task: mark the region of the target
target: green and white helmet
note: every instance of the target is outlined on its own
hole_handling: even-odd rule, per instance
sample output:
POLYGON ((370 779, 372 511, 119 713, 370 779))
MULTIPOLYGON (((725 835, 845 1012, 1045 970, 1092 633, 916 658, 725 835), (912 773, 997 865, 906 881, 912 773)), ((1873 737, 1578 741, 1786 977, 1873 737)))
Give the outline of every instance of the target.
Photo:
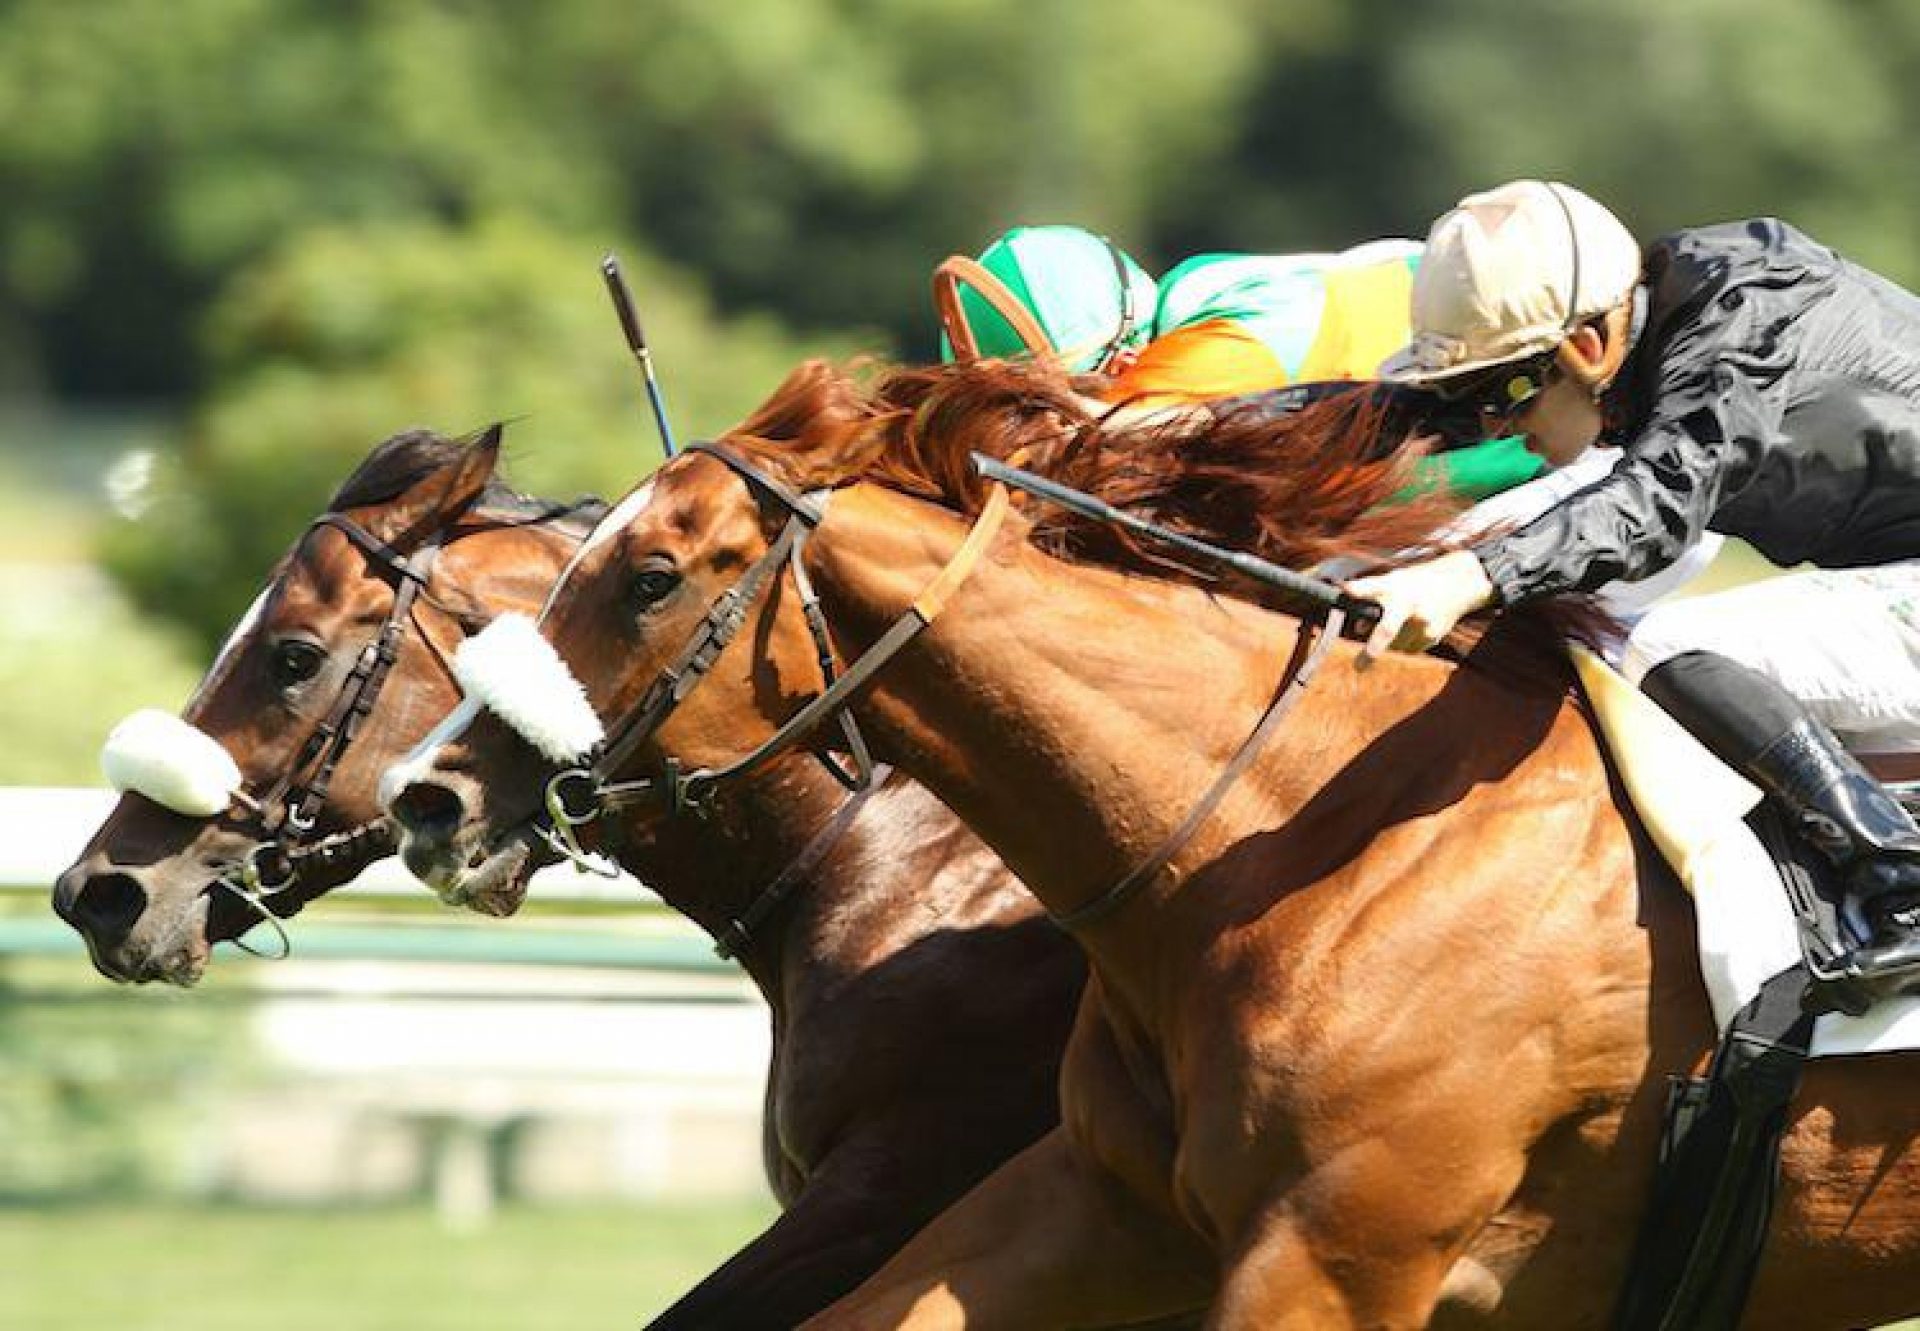
POLYGON ((1053 352, 1072 373, 1103 371, 1118 353, 1144 346, 1150 335, 1159 294, 1154 279, 1124 251, 1103 237, 1075 226, 1015 227, 992 242, 976 262, 955 258, 941 265, 935 276, 936 303, 943 325, 941 352, 944 361, 961 356, 1010 357, 1044 350, 1053 352))

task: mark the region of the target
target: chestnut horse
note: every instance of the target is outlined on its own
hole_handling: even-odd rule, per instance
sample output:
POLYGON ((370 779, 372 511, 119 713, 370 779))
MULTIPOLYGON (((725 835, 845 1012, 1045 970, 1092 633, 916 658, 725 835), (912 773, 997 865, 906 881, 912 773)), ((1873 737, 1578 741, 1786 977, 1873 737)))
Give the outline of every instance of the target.
MULTIPOLYGON (((1136 897, 1076 928, 1093 967, 1060 1080, 1063 1123, 926 1228, 872 1281, 809 1326, 1066 1328, 1205 1308, 1217 1328, 1594 1327, 1606 1325, 1651 1178, 1666 1076, 1695 1066, 1713 1042, 1686 902, 1622 808, 1556 650, 1514 616, 1461 661, 1394 657, 1363 673, 1340 642, 1253 765, 1136 897)), ((1063 385, 1036 371, 990 364, 903 375, 866 395, 817 366, 795 373, 774 403, 841 403, 786 438, 739 431, 671 463, 611 514, 550 603, 542 628, 615 736, 715 601, 801 521, 804 567, 846 669, 916 616, 932 622, 853 697, 875 752, 921 779, 996 848, 1055 917, 1073 919, 1164 846, 1275 695, 1308 625, 1293 615, 1140 575, 1144 561, 1094 530, 1054 525, 1053 547, 1107 556, 1133 571, 1066 560, 1015 537, 1037 531, 1017 512, 958 588, 982 494, 967 452, 1030 450, 1034 466, 1200 534, 1303 562, 1399 483, 1391 468, 1365 466, 1365 423, 1339 405, 1289 421, 1172 427, 1103 445, 1063 385)), ((1894 1055, 1810 1066, 1785 1141, 1782 1191, 1748 1324, 1796 1331, 1876 1325, 1920 1309, 1920 1062, 1894 1055)), ((627 771, 587 771, 603 790, 669 758, 654 785, 695 791, 780 732, 819 690, 820 669, 793 584, 778 580, 747 608, 741 632, 631 756, 627 771)), ((480 872, 540 809, 550 764, 490 710, 412 760, 394 812, 459 872, 480 872)), ((939 1030, 904 1015, 892 1050, 939 1030)), ((549 660, 553 689, 576 686, 549 660)))
MULTIPOLYGON (((664 1316, 658 1326, 790 1327, 860 1283, 930 1217, 1058 1121, 1053 1082, 1085 969, 1081 957, 988 852, 917 785, 895 778, 808 865, 785 900, 737 950, 772 1011, 774 1038, 764 1121, 767 1172, 784 1214, 664 1316)), ((382 444, 341 488, 330 507, 406 559, 435 537, 444 545, 406 624, 391 673, 335 771, 312 834, 344 853, 303 861, 297 878, 262 903, 287 915, 392 850, 375 798, 378 775, 459 698, 443 661, 465 634, 502 611, 535 612, 602 506, 558 506, 518 495, 494 480, 497 434, 470 447, 418 432, 382 444)), ((284 775, 394 605, 395 578, 385 563, 324 522, 300 539, 187 708, 185 717, 229 750, 255 792, 284 775)), ((259 841, 247 812, 192 818, 127 794, 53 893, 55 909, 85 937, 97 968, 114 980, 193 983, 204 971, 213 942, 244 934, 260 913, 214 879, 231 874, 259 841)), ((718 936, 836 817, 845 792, 810 760, 796 758, 727 794, 725 822, 608 828, 620 861, 674 907, 718 936)), ((525 878, 505 878, 473 903, 498 914, 517 906, 525 878)))

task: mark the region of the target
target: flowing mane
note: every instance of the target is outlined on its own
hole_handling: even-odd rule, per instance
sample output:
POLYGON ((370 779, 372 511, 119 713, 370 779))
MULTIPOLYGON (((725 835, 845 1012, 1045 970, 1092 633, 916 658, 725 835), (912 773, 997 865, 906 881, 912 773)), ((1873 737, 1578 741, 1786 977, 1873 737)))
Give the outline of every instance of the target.
MULTIPOLYGON (((1433 537, 1458 507, 1432 498, 1397 504, 1425 442, 1390 438, 1369 394, 1359 390, 1281 418, 1242 406, 1219 417, 1174 416, 1141 424, 1105 424, 1064 374, 1042 365, 1004 361, 890 371, 869 387, 822 361, 798 367, 762 407, 723 440, 800 489, 866 480, 970 514, 977 511, 987 489, 972 467, 972 452, 1007 459, 1178 531, 1300 567, 1340 555, 1375 562, 1433 537)), ((1054 553, 1160 576, 1192 577, 1108 525, 1051 509, 1035 511, 1035 540, 1054 553)))
MULTIPOLYGON (((1383 567, 1450 544, 1445 529, 1461 505, 1438 495, 1410 497, 1413 465, 1427 452, 1429 440, 1395 436, 1375 398, 1362 387, 1278 418, 1253 406, 1237 406, 1218 416, 1167 416, 1107 425, 1104 404, 1080 395, 1066 374, 1038 363, 994 360, 880 372, 869 385, 848 371, 815 359, 797 367, 755 414, 721 440, 797 489, 825 488, 865 480, 972 515, 979 510, 988 488, 971 465, 973 452, 1011 461, 1174 530, 1300 570, 1336 558, 1356 569, 1383 567)), ((1448 642, 1455 654, 1516 684, 1565 689, 1572 679, 1562 643, 1569 637, 1597 644, 1617 636, 1620 627, 1585 598, 1559 598, 1492 618, 1470 618, 1448 642)), ((1031 509, 1033 542, 1056 555, 1189 585, 1208 576, 1112 526, 1049 507, 1031 509)), ((1265 587, 1223 578, 1216 584, 1229 594, 1288 608, 1265 587)))

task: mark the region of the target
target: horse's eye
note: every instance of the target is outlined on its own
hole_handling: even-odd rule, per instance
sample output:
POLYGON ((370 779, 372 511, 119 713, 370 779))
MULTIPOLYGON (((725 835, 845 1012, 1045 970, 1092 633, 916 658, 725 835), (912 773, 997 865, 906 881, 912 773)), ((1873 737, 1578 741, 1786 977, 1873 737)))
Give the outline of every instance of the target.
POLYGON ((681 579, 677 571, 663 565, 653 565, 640 568, 634 575, 631 587, 631 593, 634 603, 642 609, 650 608, 665 599, 680 585, 681 579))
POLYGON ((306 683, 319 673, 327 659, 325 651, 313 643, 290 638, 275 644, 272 650, 271 668, 275 682, 282 690, 306 683))

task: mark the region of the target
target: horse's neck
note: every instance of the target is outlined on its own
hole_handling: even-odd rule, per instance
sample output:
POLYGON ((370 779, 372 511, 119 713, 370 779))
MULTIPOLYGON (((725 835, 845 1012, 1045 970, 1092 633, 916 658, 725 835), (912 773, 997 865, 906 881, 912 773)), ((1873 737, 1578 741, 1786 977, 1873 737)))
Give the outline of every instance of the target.
MULTIPOLYGON (((1094 899, 1154 851, 1225 766, 1278 688, 1299 625, 1294 620, 1198 592, 1051 560, 1008 539, 974 572, 921 643, 886 669, 866 709, 887 752, 949 804, 999 852, 1051 910, 1063 914, 1094 899)), ((949 559, 964 529, 898 496, 866 486, 841 495, 813 544, 817 576, 851 654, 875 637, 949 559)), ((1322 707, 1317 721, 1298 713, 1227 800, 1225 821, 1279 820, 1302 802, 1335 748, 1357 746, 1370 709, 1322 707)), ((1316 696, 1357 694, 1344 661, 1330 662, 1316 696)), ((1393 691, 1396 708, 1412 705, 1403 686, 1393 691)), ((1398 663, 1380 673, 1402 681, 1408 672, 1398 663)), ((1187 853, 1202 853, 1204 836, 1187 853)))
MULTIPOLYGON (((1008 536, 979 567, 920 641, 886 668, 862 710, 876 749, 917 778, 958 813, 1057 916, 1094 902, 1158 851, 1225 768, 1277 691, 1300 627, 1294 619, 1175 586, 1051 560, 1008 536)), ((1473 834, 1474 811, 1497 801, 1521 767, 1549 782, 1571 818, 1606 797, 1601 765, 1558 683, 1514 692, 1482 669, 1457 669, 1433 658, 1392 657, 1360 673, 1350 644, 1336 644, 1294 710, 1142 899, 1077 932, 1096 966, 1133 1011, 1171 1010, 1154 997, 1188 982, 1195 950, 1210 946, 1232 922, 1264 917, 1287 894, 1290 920, 1320 919, 1322 939, 1338 939, 1338 922, 1404 877, 1404 872, 1345 871, 1379 847, 1374 864, 1403 864, 1423 846, 1473 834), (1207 878, 1189 891, 1178 886, 1202 871, 1207 878)), ((960 523, 896 495, 864 487, 840 495, 810 547, 816 581, 848 658, 876 637, 949 559, 964 533, 960 523)))

